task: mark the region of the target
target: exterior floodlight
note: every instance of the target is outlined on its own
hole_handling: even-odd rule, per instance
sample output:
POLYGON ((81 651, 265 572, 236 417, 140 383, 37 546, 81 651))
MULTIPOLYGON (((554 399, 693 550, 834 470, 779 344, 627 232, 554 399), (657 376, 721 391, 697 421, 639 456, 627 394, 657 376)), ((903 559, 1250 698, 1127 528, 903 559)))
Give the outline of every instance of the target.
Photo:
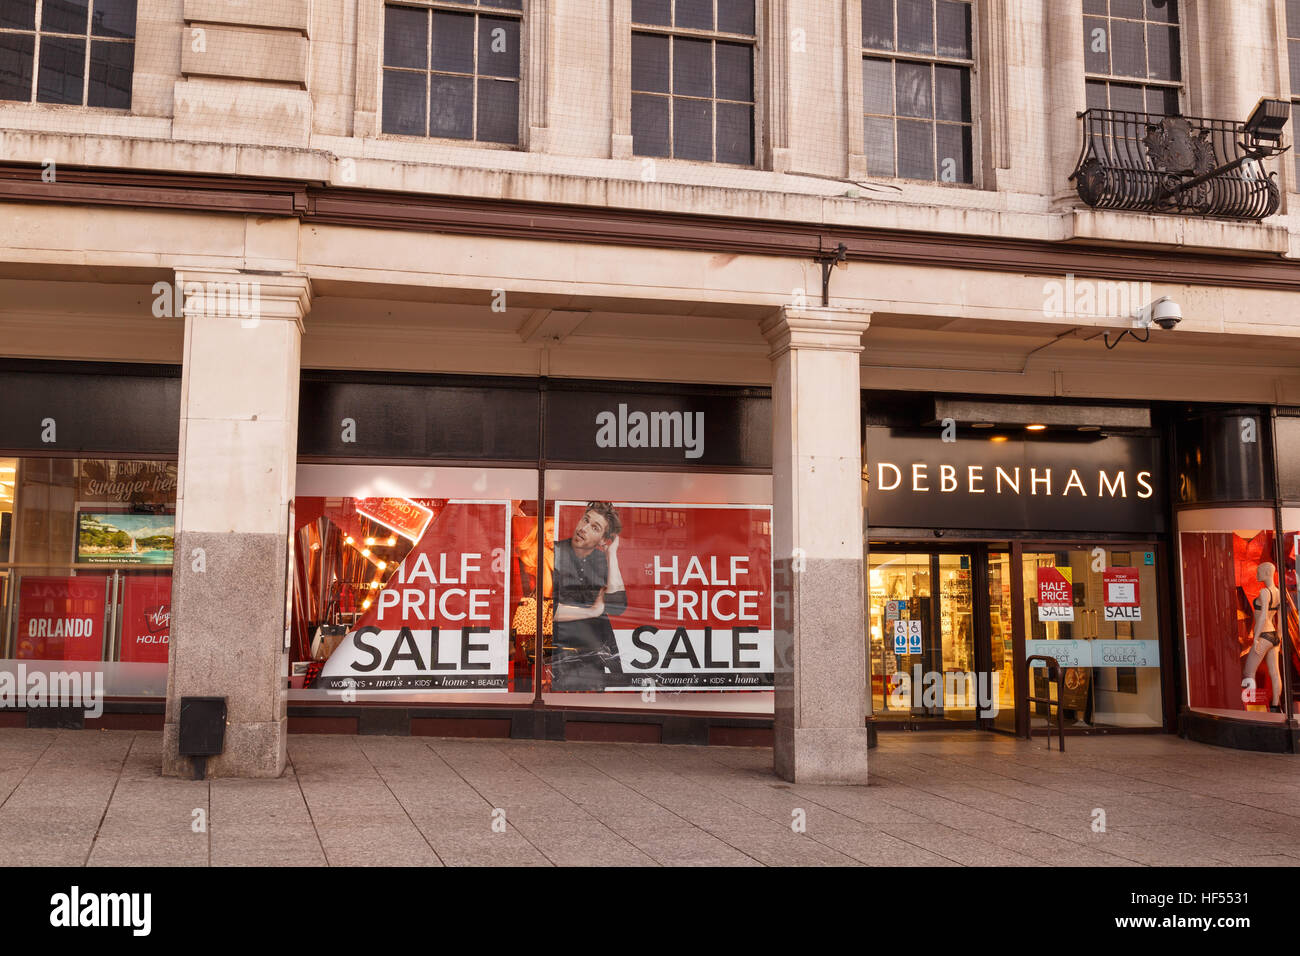
POLYGON ((1275 144, 1279 141, 1289 118, 1290 103, 1280 100, 1263 98, 1258 103, 1244 125, 1244 131, 1254 144, 1263 141, 1275 144))

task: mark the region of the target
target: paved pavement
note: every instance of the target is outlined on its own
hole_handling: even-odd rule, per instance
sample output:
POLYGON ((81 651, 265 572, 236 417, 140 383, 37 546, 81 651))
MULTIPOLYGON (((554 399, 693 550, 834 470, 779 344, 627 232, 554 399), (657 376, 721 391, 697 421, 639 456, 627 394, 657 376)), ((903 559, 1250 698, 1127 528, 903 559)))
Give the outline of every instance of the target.
POLYGON ((121 866, 142 865, 856 865, 1300 865, 1300 757, 1233 752, 1164 736, 1071 738, 1064 755, 1036 743, 973 734, 881 734, 870 787, 791 786, 772 775, 769 749, 343 736, 290 736, 291 768, 278 780, 183 781, 159 776, 160 733, 0 729, 0 864, 121 866), (1105 812, 1105 833, 1092 829, 1098 810, 1105 812))

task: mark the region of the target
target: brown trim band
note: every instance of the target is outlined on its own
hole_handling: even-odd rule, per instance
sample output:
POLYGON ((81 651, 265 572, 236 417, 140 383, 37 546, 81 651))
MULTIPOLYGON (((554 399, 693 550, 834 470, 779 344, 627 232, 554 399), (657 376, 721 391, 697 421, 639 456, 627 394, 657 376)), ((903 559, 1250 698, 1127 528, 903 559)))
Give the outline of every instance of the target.
POLYGON ((60 168, 57 183, 44 183, 37 165, 0 164, 0 201, 127 206, 290 217, 309 223, 441 233, 812 258, 843 241, 853 261, 977 269, 1040 275, 1078 275, 1112 279, 1300 291, 1300 264, 1270 253, 1250 256, 952 234, 941 234, 738 218, 340 188, 322 183, 197 174, 167 174, 144 171, 60 168))

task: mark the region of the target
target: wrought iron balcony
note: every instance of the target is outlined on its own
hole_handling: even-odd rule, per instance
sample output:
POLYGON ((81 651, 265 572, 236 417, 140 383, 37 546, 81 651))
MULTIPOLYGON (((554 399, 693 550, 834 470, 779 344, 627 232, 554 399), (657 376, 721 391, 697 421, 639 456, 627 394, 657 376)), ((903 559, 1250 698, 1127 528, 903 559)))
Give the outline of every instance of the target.
POLYGON ((1273 174, 1265 172, 1263 160, 1284 151, 1277 145, 1264 144, 1245 123, 1229 120, 1166 116, 1119 110, 1090 109, 1079 114, 1083 127, 1083 147, 1077 167, 1071 176, 1083 201, 1092 207, 1187 215, 1259 220, 1278 212, 1281 192, 1273 174))

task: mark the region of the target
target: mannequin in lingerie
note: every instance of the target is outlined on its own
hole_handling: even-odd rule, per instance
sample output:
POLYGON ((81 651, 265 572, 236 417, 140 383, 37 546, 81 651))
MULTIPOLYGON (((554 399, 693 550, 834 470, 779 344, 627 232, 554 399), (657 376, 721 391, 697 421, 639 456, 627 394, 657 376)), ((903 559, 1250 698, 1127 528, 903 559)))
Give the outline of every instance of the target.
POLYGON ((1257 572, 1257 580, 1264 584, 1254 602, 1254 623, 1252 633, 1252 646, 1243 663, 1242 686, 1252 691, 1255 686, 1255 675, 1262 661, 1266 662, 1272 689, 1272 700, 1269 707, 1270 712, 1281 713, 1280 700, 1282 688, 1280 669, 1280 637, 1277 624, 1277 615, 1280 603, 1280 595, 1274 581, 1276 569, 1272 563, 1260 563, 1257 572))

